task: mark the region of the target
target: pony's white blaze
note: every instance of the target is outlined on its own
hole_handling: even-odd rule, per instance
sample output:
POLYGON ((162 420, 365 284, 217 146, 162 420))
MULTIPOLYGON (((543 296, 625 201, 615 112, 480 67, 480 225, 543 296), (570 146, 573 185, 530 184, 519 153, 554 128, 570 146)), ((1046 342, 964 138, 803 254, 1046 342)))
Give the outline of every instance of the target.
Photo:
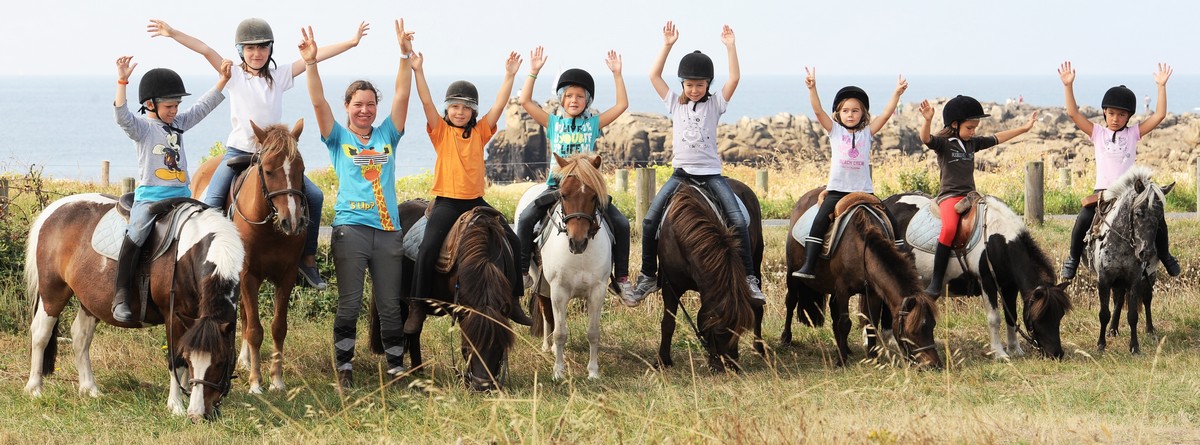
POLYGON ((181 259, 197 244, 210 234, 214 235, 205 260, 215 265, 215 275, 228 280, 239 280, 245 254, 242 242, 236 226, 216 209, 207 209, 195 216, 196 222, 184 225, 178 241, 177 260, 181 259))
MULTIPOLYGON (((293 221, 299 221, 299 217, 298 213, 299 209, 299 204, 297 198, 291 194, 287 194, 288 208, 288 218, 293 221)), ((290 161, 283 164, 284 176, 287 180, 287 185, 288 189, 303 189, 303 187, 298 188, 294 186, 290 175, 291 165, 290 161)))
MULTIPOLYGON (((191 384, 191 391, 189 404, 187 410, 187 415, 191 417, 202 417, 205 413, 204 386, 198 383, 191 384)), ((191 352, 190 359, 193 379, 204 380, 206 372, 211 365, 211 354, 206 352, 191 352)))

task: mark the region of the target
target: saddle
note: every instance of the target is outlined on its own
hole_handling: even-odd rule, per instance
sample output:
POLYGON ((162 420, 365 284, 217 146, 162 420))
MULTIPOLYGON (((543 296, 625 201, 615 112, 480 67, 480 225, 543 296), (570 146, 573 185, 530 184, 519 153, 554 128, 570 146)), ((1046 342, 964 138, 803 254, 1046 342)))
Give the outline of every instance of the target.
MULTIPOLYGON (((190 198, 172 198, 159 201, 151 205, 150 212, 155 222, 149 239, 154 241, 143 246, 143 259, 148 262, 161 257, 178 237, 184 222, 190 214, 208 208, 205 204, 190 198)), ((118 204, 101 218, 94 229, 91 242, 93 249, 99 254, 113 260, 119 260, 118 256, 128 223, 129 214, 134 195, 130 193, 119 198, 109 195, 104 196, 117 200, 118 204)))
POLYGON ((507 221, 499 211, 489 207, 480 206, 463 213, 454 224, 443 243, 436 266, 436 271, 443 273, 447 273, 451 271, 456 261, 457 248, 463 234, 479 217, 488 217, 499 218, 503 224, 507 221))
MULTIPOLYGON (((972 249, 982 237, 982 229, 983 219, 979 210, 985 203, 984 197, 973 191, 955 206, 955 211, 961 215, 958 230, 955 237, 952 248, 960 253, 972 249)), ((908 226, 905 236, 907 243, 916 249, 931 253, 935 251, 936 246, 941 227, 940 211, 935 200, 931 200, 931 204, 919 210, 913 216, 908 226)))
MULTIPOLYGON (((872 194, 860 192, 854 192, 841 199, 835 207, 834 213, 830 216, 833 221, 829 229, 823 236, 821 259, 829 259, 831 253, 835 251, 852 216, 861 211, 865 212, 881 225, 885 235, 890 239, 894 239, 896 235, 892 231, 892 225, 885 212, 882 201, 872 194)), ((797 241, 803 243, 810 232, 818 210, 826 195, 826 191, 822 191, 818 198, 817 204, 809 208, 797 221, 792 230, 792 237, 797 241)))
MULTIPOLYGON (((685 178, 680 187, 690 187, 698 192, 704 199, 704 200, 717 216, 721 224, 728 228, 730 224, 725 215, 724 210, 721 206, 719 201, 703 186, 704 182, 691 178, 685 178)), ((745 221, 750 221, 750 214, 740 196, 734 195, 736 201, 745 221)), ((662 215, 666 215, 675 204, 675 199, 671 198, 663 210, 662 215)), ((655 239, 658 239, 664 226, 660 223, 658 230, 655 234, 655 239)), ((677 188, 676 193, 680 192, 677 188)))
MULTIPOLYGON (((978 204, 983 200, 983 196, 975 191, 971 191, 961 200, 955 204, 954 211, 960 215, 960 219, 957 232, 951 247, 957 250, 961 250, 965 249, 975 235, 975 230, 978 225, 978 204)), ((932 200, 929 208, 932 214, 940 220, 940 209, 938 200, 932 200)))

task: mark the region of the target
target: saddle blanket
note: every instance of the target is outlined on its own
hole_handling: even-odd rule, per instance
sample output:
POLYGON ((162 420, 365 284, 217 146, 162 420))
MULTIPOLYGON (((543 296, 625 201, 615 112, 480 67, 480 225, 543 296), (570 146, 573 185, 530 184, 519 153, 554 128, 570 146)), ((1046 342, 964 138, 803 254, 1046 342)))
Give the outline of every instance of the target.
MULTIPOLYGON (((937 239, 940 233, 942 224, 941 220, 938 216, 933 214, 929 206, 922 206, 911 219, 905 233, 905 241, 915 249, 930 253, 936 252, 937 239)), ((982 235, 983 213, 975 219, 975 225, 971 236, 964 250, 971 251, 978 243, 982 235)), ((977 212, 983 210, 978 208, 977 212)))

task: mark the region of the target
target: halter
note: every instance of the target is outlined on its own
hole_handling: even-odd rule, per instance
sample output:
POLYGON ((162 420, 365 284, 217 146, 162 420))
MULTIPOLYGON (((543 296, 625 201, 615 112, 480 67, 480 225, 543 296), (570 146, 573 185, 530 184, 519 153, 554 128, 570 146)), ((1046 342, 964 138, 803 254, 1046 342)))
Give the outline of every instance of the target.
POLYGON ((279 220, 279 213, 271 198, 281 195, 296 195, 300 203, 300 219, 297 226, 307 227, 309 216, 307 198, 303 191, 293 188, 289 188, 272 192, 267 189, 265 175, 262 164, 261 153, 255 152, 252 158, 252 163, 257 171, 260 183, 260 191, 270 211, 266 217, 259 221, 253 221, 249 219, 241 212, 237 197, 248 175, 242 175, 233 194, 233 209, 238 216, 248 223, 254 225, 261 225, 279 220))

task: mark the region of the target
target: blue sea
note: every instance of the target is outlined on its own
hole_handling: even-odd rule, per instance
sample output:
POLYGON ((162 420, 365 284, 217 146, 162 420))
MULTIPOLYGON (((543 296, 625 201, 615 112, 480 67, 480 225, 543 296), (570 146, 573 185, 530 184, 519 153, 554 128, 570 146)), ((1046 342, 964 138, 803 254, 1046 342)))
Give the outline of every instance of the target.
MULTIPOLYGON (((112 107, 116 80, 111 76, 83 77, 0 77, 0 160, 0 170, 21 174, 37 167, 49 177, 82 180, 99 180, 101 161, 110 160, 112 180, 135 175, 136 159, 132 144, 114 122, 112 107)), ((1059 78, 1053 74, 1046 76, 909 76, 910 87, 902 99, 907 103, 965 93, 986 102, 1002 102, 1020 97, 1025 103, 1042 106, 1062 106, 1064 98, 1059 78)), ((812 115, 801 76, 748 76, 743 79, 722 121, 731 123, 743 116, 755 117, 770 116, 783 112, 812 115)), ((299 145, 309 169, 328 167, 328 154, 319 140, 312 109, 302 76, 284 98, 284 121, 290 123, 304 117, 307 127, 299 145)), ((417 174, 432 168, 435 156, 428 138, 424 133, 424 116, 414 91, 409 111, 409 133, 398 145, 397 176, 417 174)), ((228 106, 223 104, 200 124, 185 134, 185 146, 189 164, 193 170, 215 142, 224 142, 230 129, 228 106)), ((1079 77, 1074 88, 1081 106, 1097 106, 1106 88, 1125 83, 1141 97, 1156 95, 1151 75, 1079 77)), ((820 94, 827 106, 839 87, 853 83, 867 90, 876 106, 886 103, 895 85, 894 76, 828 76, 819 79, 820 94)), ((1168 83, 1169 108, 1172 113, 1200 112, 1200 75, 1176 75, 1168 83)), ((631 111, 662 113, 664 108, 645 76, 629 72, 626 76, 631 111)), ((345 120, 341 97, 344 86, 356 79, 346 76, 325 76, 325 90, 338 120, 345 120)), ((498 76, 469 76, 479 88, 484 106, 491 104, 502 79, 498 76)), ((597 74, 597 108, 612 106, 613 86, 608 73, 597 74)), ((384 90, 379 118, 383 118, 391 99, 394 74, 364 77, 384 90)), ((214 84, 214 76, 185 76, 185 85, 196 96, 214 84)), ((542 102, 553 95, 553 76, 544 76, 533 97, 542 102)), ((454 77, 430 77, 429 84, 436 101, 454 77)), ((136 101, 136 78, 130 86, 131 99, 136 101)), ((185 98, 184 107, 192 103, 185 98)))

